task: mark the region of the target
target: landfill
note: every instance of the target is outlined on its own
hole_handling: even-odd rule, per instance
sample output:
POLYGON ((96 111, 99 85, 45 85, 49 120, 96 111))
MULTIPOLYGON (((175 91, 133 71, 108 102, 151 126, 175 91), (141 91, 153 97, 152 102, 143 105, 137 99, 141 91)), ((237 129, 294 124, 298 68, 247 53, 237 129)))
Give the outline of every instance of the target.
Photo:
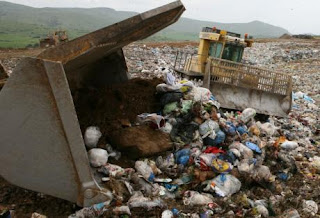
MULTIPOLYGON (((197 54, 196 45, 177 46, 168 44, 148 46, 142 43, 135 43, 126 47, 124 51, 127 63, 132 79, 125 83, 111 86, 111 88, 95 90, 79 90, 72 94, 93 174, 98 175, 101 186, 107 189, 111 200, 83 208, 73 207, 69 217, 161 217, 165 218, 180 217, 206 218, 215 217, 320 217, 319 207, 320 201, 320 84, 313 81, 320 81, 320 43, 299 41, 257 43, 244 52, 244 63, 287 73, 293 75, 293 99, 292 110, 288 116, 284 118, 257 114, 253 107, 240 111, 222 109, 209 90, 201 87, 202 80, 187 81, 173 71, 176 52, 181 50, 185 52, 197 54), (88 93, 85 96, 78 93, 88 93)), ((46 217, 39 211, 34 211, 33 217, 46 217)))

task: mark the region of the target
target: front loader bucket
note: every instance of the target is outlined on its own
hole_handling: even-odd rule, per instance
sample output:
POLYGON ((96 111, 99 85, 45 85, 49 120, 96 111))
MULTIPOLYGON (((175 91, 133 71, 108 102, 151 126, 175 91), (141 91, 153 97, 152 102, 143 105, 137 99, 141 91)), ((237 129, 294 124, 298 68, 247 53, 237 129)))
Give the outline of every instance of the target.
POLYGON ((98 182, 93 178, 75 109, 71 93, 74 89, 91 86, 96 87, 106 86, 112 83, 128 80, 127 69, 122 51, 122 47, 133 41, 145 38, 174 22, 178 19, 184 10, 182 3, 178 1, 159 8, 149 11, 113 25, 94 32, 45 51, 36 58, 26 58, 22 59, 0 92, 0 144, 1 150, 0 155, 1 163, 0 174, 8 181, 18 186, 74 202, 81 206, 89 206, 98 202, 111 200, 111 193, 99 186, 98 182))

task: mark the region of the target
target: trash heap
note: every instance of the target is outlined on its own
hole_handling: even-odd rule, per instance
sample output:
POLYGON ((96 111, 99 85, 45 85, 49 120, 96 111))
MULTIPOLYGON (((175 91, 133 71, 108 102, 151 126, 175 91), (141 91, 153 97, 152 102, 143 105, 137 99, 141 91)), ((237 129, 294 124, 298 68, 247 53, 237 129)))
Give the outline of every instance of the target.
POLYGON ((137 115, 136 121, 123 126, 121 140, 113 140, 110 144, 98 145, 104 131, 95 126, 88 126, 83 136, 87 147, 89 160, 94 173, 101 176, 101 186, 110 190, 110 200, 78 211, 69 217, 131 217, 208 217, 235 216, 242 217, 267 217, 271 216, 294 217, 315 216, 318 212, 320 190, 318 183, 320 179, 319 124, 319 108, 312 98, 303 93, 294 93, 294 105, 292 113, 286 118, 270 117, 266 120, 260 119, 253 108, 248 108, 242 111, 223 111, 210 90, 196 86, 190 81, 185 80, 177 81, 171 73, 167 72, 164 79, 165 83, 158 84, 155 88, 160 99, 161 110, 137 115), (133 151, 137 151, 132 161, 126 159, 133 151), (151 143, 141 149, 141 144, 147 140, 151 143), (141 134, 147 137, 139 140, 141 134))
POLYGON ((127 66, 130 73, 131 78, 155 78, 153 77, 161 78, 165 72, 163 72, 173 68, 176 57, 177 51, 182 51, 189 54, 196 54, 197 50, 197 46, 186 45, 180 48, 172 46, 166 45, 159 46, 155 47, 137 44, 138 43, 134 43, 129 45, 124 48, 124 52, 126 59, 127 66))

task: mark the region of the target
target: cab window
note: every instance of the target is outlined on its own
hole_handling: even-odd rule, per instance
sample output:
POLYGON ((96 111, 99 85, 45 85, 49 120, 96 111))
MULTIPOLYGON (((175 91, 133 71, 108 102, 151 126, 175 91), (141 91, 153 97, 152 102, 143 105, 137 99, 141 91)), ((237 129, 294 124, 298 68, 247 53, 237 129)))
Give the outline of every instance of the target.
POLYGON ((226 44, 222 55, 222 59, 224 59, 236 62, 240 62, 241 61, 244 48, 241 46, 229 44, 226 44))
POLYGON ((209 51, 209 56, 216 58, 220 58, 221 53, 223 45, 222 44, 222 43, 215 42, 211 42, 210 44, 209 51))

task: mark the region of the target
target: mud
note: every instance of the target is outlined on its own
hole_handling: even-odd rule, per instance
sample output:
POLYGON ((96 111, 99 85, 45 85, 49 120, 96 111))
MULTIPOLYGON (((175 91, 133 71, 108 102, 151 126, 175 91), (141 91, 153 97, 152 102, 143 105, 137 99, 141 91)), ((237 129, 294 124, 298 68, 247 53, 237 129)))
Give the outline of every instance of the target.
POLYGON ((121 129, 124 123, 134 123, 137 115, 144 113, 151 113, 159 111, 161 110, 159 100, 156 95, 155 88, 156 85, 163 81, 160 79, 145 80, 136 78, 124 83, 111 86, 106 88, 98 89, 81 89, 74 92, 73 95, 74 103, 82 132, 89 126, 99 126, 103 136, 100 140, 99 144, 108 142, 108 136, 110 136, 111 132, 121 129))
POLYGON ((0 177, 0 211, 7 210, 14 210, 16 218, 30 218, 32 213, 37 212, 41 214, 45 214, 50 217, 66 217, 79 208, 74 204, 70 202, 60 199, 55 198, 50 196, 27 190, 15 186, 10 184, 0 177))

